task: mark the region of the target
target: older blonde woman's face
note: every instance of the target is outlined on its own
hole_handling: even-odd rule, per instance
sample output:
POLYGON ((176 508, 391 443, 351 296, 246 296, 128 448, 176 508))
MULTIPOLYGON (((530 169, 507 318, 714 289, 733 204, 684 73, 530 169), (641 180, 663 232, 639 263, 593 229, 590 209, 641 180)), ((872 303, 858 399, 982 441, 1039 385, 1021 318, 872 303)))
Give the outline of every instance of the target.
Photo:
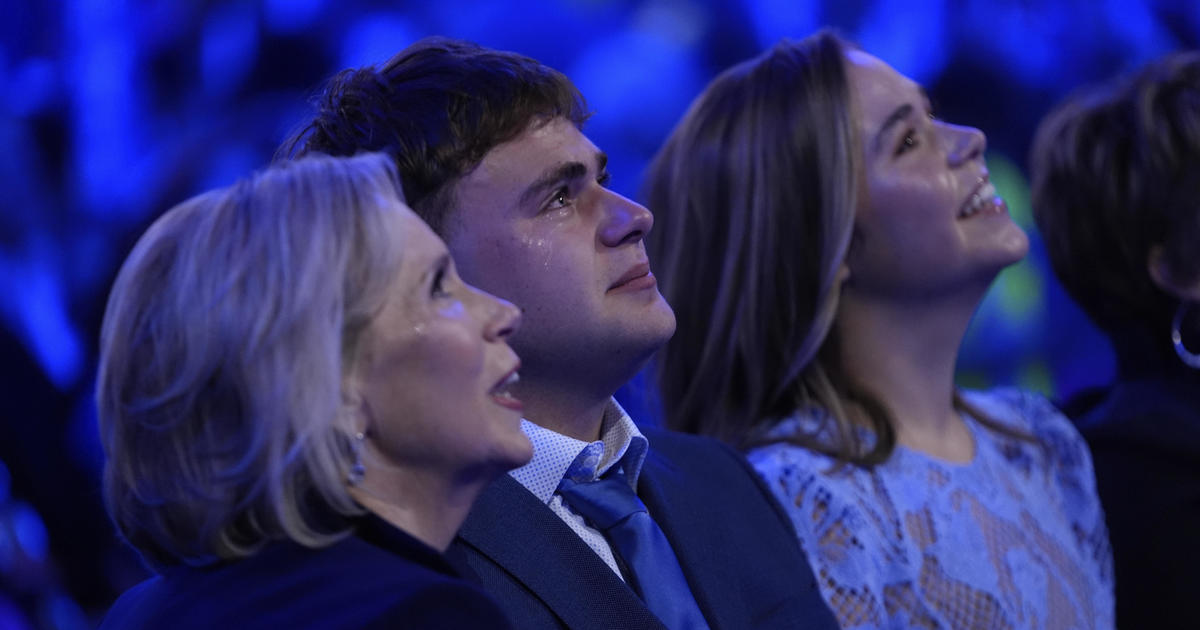
POLYGON ((863 169, 856 219, 857 241, 848 262, 855 290, 871 290, 926 295, 989 283, 1000 269, 1021 259, 1029 248, 1026 235, 1010 218, 1007 206, 990 183, 983 153, 987 143, 982 131, 947 123, 933 117, 927 97, 921 87, 874 56, 858 51, 849 51, 846 62, 849 83, 855 106, 863 169))
POLYGON ((392 224, 402 256, 383 307, 362 336, 351 373, 361 396, 362 416, 365 420, 368 450, 364 458, 368 482, 375 470, 414 469, 460 477, 464 471, 489 471, 496 474, 529 461, 533 447, 520 429, 522 405, 510 392, 520 362, 506 340, 519 324, 520 313, 513 305, 462 282, 443 242, 410 210, 398 202, 392 224))

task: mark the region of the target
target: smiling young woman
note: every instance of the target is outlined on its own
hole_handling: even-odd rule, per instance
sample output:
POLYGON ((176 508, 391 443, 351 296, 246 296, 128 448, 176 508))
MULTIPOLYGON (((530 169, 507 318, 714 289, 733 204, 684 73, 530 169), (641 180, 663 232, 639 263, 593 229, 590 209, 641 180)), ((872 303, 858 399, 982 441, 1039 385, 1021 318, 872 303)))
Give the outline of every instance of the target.
POLYGON ((954 364, 969 320, 998 272, 1024 257, 1029 242, 988 179, 983 132, 936 119, 921 88, 876 58, 823 31, 800 42, 785 42, 721 75, 699 96, 656 158, 647 177, 647 202, 657 221, 647 245, 659 264, 662 291, 677 312, 678 332, 659 357, 658 377, 668 423, 675 428, 718 436, 749 451, 749 458, 788 511, 829 606, 844 628, 1109 628, 1113 607, 1108 545, 1087 449, 1069 422, 1038 396, 1014 390, 967 392, 954 388, 954 364))

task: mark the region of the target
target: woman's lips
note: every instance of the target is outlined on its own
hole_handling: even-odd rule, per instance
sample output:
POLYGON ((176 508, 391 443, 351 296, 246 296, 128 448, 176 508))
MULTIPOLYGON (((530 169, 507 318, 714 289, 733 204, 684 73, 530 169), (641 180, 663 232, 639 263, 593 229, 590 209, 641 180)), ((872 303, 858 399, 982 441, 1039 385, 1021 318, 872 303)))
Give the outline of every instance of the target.
POLYGON ((976 216, 1002 214, 1007 214, 1007 206, 1003 199, 999 196, 994 185, 984 178, 964 203, 957 216, 958 219, 968 219, 976 216))
POLYGON ((519 380, 518 370, 519 365, 506 374, 506 376, 489 391, 489 396, 498 404, 507 408, 515 410, 519 412, 523 411, 523 405, 520 400, 513 396, 511 390, 519 380))

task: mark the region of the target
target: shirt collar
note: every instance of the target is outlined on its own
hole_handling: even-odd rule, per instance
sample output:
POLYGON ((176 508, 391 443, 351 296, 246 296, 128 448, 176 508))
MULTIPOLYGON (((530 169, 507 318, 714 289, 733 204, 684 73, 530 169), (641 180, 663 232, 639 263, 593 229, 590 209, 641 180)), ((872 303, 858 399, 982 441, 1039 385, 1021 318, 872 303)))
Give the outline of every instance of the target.
POLYGON ((522 430, 532 443, 534 453, 530 462, 519 468, 509 471, 509 475, 545 503, 549 502, 562 479, 568 474, 578 481, 589 481, 602 475, 620 461, 627 479, 635 489, 649 444, 627 413, 613 398, 604 409, 600 440, 589 443, 555 432, 523 419, 521 423, 522 430))

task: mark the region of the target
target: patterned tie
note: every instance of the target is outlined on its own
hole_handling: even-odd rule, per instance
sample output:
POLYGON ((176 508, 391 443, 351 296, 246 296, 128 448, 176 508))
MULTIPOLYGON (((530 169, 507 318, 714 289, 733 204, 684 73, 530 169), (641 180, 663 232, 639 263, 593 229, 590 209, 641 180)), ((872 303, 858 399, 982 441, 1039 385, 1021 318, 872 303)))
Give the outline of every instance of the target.
POLYGON ((594 527, 602 532, 633 573, 631 581, 651 611, 673 630, 708 629, 707 624, 692 594, 672 549, 664 534, 647 512, 645 505, 638 499, 623 473, 615 466, 604 477, 592 482, 578 483, 568 478, 563 479, 558 489, 564 500, 594 527))

